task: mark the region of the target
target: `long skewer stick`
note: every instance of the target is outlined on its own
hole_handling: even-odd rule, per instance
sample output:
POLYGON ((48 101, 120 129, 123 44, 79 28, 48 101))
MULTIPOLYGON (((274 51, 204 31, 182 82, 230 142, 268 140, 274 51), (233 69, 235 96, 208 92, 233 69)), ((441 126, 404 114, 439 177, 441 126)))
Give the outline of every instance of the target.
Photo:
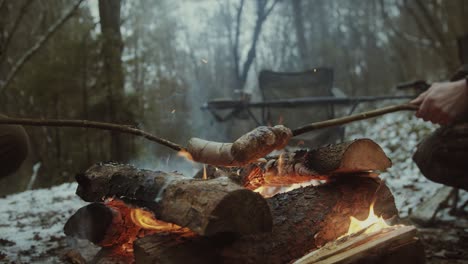
POLYGON ((313 123, 305 125, 296 129, 292 130, 294 136, 306 133, 311 131, 329 127, 337 126, 357 121, 371 118, 389 113, 408 110, 409 111, 415 111, 419 109, 419 106, 411 104, 399 104, 401 105, 396 105, 380 108, 373 110, 349 116, 327 120, 313 123))

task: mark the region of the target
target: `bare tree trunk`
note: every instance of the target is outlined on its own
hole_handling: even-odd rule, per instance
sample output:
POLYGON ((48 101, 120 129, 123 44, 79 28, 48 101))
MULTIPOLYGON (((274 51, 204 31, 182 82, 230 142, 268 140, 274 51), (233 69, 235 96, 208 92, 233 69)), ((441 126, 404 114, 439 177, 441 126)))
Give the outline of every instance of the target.
MULTIPOLYGON (((101 28, 103 38, 103 46, 102 53, 104 61, 104 69, 105 85, 107 89, 107 94, 109 106, 109 118, 111 122, 122 122, 123 117, 121 108, 125 106, 124 85, 124 81, 121 57, 123 48, 123 44, 120 29, 120 16, 121 2, 114 0, 99 0, 99 9, 101 28)), ((128 159, 129 149, 123 138, 115 132, 111 132, 111 154, 113 159, 120 161, 125 161, 128 159)))

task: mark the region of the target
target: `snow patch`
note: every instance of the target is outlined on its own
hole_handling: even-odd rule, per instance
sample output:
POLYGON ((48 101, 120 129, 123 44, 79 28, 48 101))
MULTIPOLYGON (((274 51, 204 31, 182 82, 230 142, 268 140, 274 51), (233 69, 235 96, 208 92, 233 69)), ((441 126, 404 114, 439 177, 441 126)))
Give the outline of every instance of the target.
POLYGON ((0 253, 7 255, 0 261, 20 263, 58 263, 58 257, 49 257, 53 254, 47 252, 62 247, 58 244, 64 239, 63 227, 65 223, 72 214, 87 203, 81 200, 75 193, 77 187, 77 183, 66 183, 47 189, 42 189, 24 192, 7 196, 0 200, 0 253))

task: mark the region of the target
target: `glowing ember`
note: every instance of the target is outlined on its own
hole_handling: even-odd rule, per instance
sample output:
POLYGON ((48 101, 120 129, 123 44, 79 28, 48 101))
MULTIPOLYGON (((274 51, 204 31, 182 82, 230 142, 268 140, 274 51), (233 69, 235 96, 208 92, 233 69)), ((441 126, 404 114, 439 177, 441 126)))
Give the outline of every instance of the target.
POLYGON ((348 231, 345 235, 350 235, 354 233, 358 232, 364 229, 366 229, 367 230, 363 233, 365 234, 370 233, 389 227, 389 226, 382 217, 379 217, 375 215, 374 210, 374 202, 373 202, 370 207, 368 218, 363 221, 361 221, 353 217, 350 217, 351 222, 348 231))
POLYGON ((313 186, 320 184, 319 182, 315 180, 311 180, 311 181, 301 183, 297 183, 284 185, 265 185, 261 186, 253 191, 258 193, 262 195, 263 197, 268 198, 280 193, 285 193, 293 190, 298 188, 305 187, 311 185, 315 185, 313 186))
MULTIPOLYGON (((287 192, 301 187, 305 187, 311 185, 320 185, 321 181, 314 179, 317 176, 311 177, 313 176, 287 175, 277 175, 274 173, 263 172, 261 168, 253 168, 250 172, 244 185, 244 187, 260 194, 264 197, 267 198, 271 197, 279 193, 287 192)), ((280 166, 282 166, 281 155, 280 157, 280 166)))

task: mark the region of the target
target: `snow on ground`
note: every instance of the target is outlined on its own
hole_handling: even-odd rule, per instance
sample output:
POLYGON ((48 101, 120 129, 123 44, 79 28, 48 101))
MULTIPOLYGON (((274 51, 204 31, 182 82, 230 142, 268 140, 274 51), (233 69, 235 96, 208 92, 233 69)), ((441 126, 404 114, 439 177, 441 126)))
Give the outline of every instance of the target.
POLYGON ((65 222, 75 211, 86 204, 75 193, 77 183, 67 183, 47 189, 42 189, 24 192, 7 196, 0 200, 0 263, 58 263, 57 254, 53 253, 55 249, 63 247, 62 243, 64 239, 63 228, 65 222))

